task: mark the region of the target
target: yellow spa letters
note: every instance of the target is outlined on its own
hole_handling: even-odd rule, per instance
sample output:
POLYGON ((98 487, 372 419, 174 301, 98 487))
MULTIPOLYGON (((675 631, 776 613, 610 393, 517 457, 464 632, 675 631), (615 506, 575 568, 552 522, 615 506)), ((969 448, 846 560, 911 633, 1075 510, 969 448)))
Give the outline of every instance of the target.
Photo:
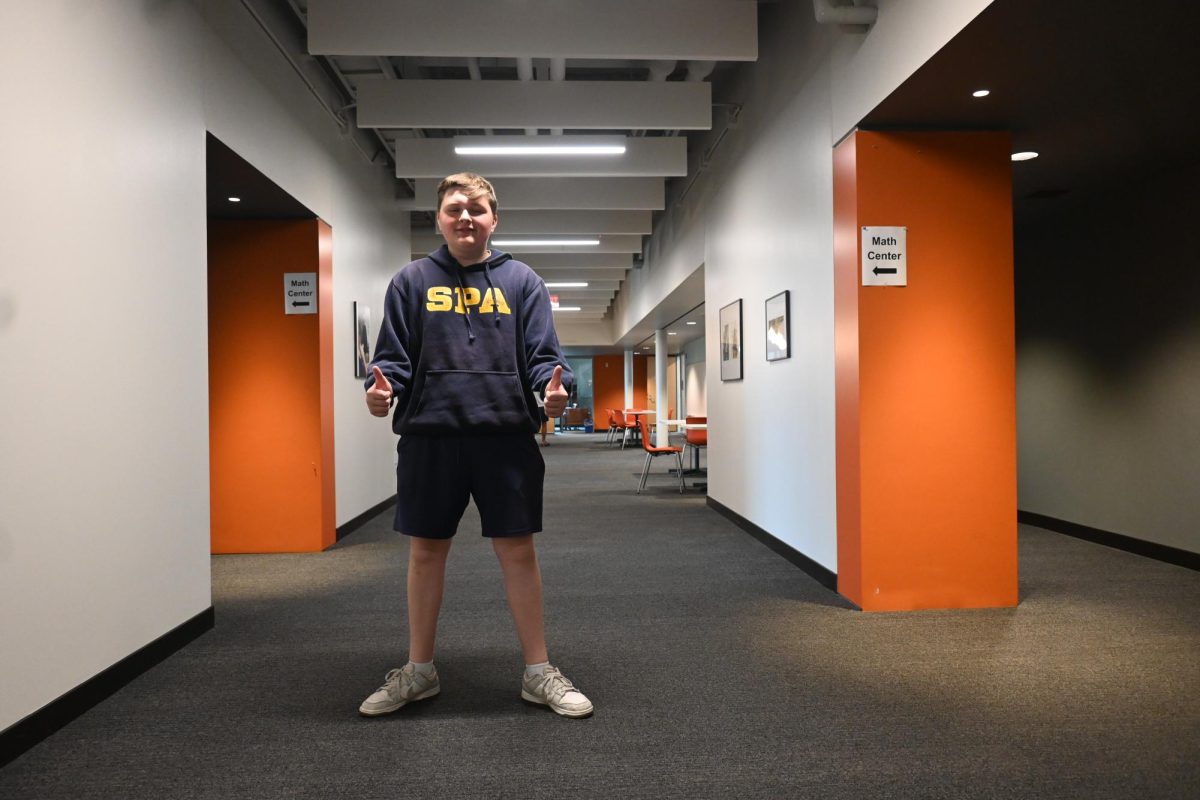
POLYGON ((453 311, 460 314, 465 314, 471 306, 478 306, 480 313, 490 313, 496 310, 503 314, 512 314, 500 288, 490 288, 481 295, 479 289, 472 287, 466 287, 465 295, 460 287, 435 286, 428 288, 426 310, 440 312, 453 311))

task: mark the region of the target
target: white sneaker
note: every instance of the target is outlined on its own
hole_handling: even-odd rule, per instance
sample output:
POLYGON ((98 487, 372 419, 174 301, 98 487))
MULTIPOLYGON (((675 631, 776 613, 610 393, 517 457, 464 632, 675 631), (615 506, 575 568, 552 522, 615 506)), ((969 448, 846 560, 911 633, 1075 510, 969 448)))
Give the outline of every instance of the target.
POLYGON ((542 675, 524 675, 521 696, 526 701, 548 706, 558 714, 573 718, 587 717, 595 711, 592 704, 555 666, 547 666, 542 675))
POLYGON ((393 712, 411 702, 435 696, 440 692, 440 682, 435 668, 429 675, 417 671, 410 662, 400 669, 392 669, 385 677, 385 683, 377 690, 364 700, 359 709, 360 713, 367 716, 375 716, 393 712))

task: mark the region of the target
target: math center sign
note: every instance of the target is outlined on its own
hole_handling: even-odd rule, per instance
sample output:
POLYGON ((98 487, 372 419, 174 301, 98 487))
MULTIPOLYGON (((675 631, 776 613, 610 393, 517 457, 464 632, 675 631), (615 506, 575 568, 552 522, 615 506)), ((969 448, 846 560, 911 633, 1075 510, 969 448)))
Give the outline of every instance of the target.
POLYGON ((296 314, 318 314, 317 291, 317 272, 309 273, 284 273, 284 297, 285 313, 289 315, 296 314))
POLYGON ((863 226, 862 231, 861 249, 862 279, 862 286, 907 286, 906 227, 886 226, 863 226))

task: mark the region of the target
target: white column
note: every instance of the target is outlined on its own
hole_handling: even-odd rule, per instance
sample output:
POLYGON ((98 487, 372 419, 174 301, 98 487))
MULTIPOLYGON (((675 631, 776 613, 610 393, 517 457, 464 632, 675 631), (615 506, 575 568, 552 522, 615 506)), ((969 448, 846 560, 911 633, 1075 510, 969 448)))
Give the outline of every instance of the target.
POLYGON ((686 355, 681 351, 676 358, 676 392, 677 400, 676 402, 677 418, 683 419, 687 416, 686 379, 686 355))
POLYGON ((634 366, 634 353, 632 349, 628 349, 624 351, 624 409, 629 409, 633 407, 633 400, 634 388, 633 384, 634 366))
POLYGON ((665 329, 655 329, 655 375, 656 397, 656 445, 665 446, 668 442, 668 425, 665 421, 668 417, 670 397, 668 394, 667 379, 668 357, 667 334, 665 329))

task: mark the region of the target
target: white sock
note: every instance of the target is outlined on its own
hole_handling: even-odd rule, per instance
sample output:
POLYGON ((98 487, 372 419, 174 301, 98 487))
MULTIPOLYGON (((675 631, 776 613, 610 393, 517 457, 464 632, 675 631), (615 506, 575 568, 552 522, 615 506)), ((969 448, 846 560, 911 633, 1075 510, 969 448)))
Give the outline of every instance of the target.
POLYGON ((431 675, 434 671, 434 665, 432 661, 430 662, 422 663, 414 662, 410 660, 410 662, 416 671, 421 673, 424 675, 431 675))
POLYGON ((549 662, 547 661, 536 664, 526 665, 525 672, 526 677, 542 676, 544 673, 547 666, 549 666, 549 662))

